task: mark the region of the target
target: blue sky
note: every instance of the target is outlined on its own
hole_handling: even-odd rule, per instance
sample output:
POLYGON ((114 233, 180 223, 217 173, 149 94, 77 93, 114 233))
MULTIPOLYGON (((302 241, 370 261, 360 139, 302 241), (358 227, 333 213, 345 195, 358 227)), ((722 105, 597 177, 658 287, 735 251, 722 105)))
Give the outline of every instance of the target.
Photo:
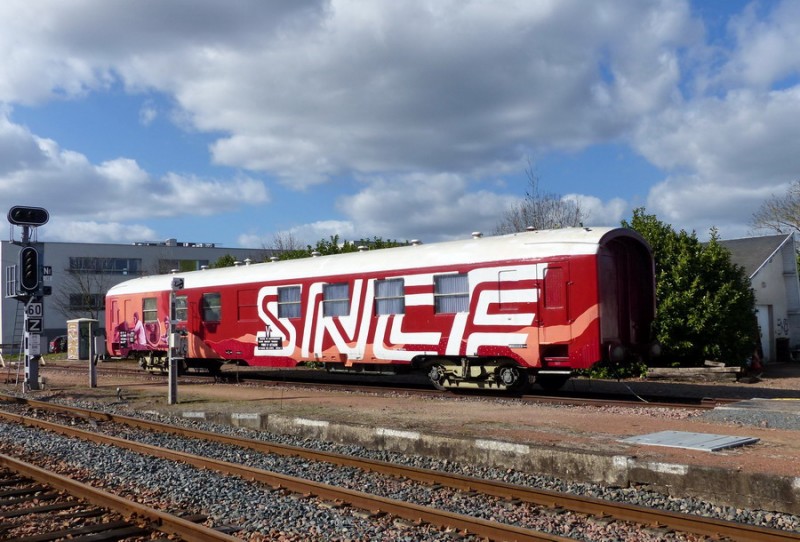
POLYGON ((161 241, 169 238, 234 247, 268 247, 286 233, 306 244, 331 235, 436 241, 468 236, 474 230, 492 233, 504 211, 525 195, 529 162, 538 176, 541 190, 580 202, 591 225, 617 225, 641 205, 666 223, 704 235, 715 226, 724 239, 750 235, 752 214, 768 197, 785 193, 800 171, 800 2, 627 0, 470 1, 167 0, 160 2, 81 0, 5 0, 0 11, 0 202, 47 207, 52 220, 39 231, 39 240, 105 242, 161 241))

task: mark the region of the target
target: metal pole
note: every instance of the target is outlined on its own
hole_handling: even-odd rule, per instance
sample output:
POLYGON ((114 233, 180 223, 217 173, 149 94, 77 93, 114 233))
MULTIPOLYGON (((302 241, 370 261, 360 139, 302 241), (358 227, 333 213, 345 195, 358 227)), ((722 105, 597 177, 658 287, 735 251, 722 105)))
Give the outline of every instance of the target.
POLYGON ((93 322, 88 322, 89 328, 89 384, 90 388, 97 388, 97 374, 96 365, 94 359, 94 337, 93 322))
POLYGON ((175 290, 170 291, 170 302, 169 317, 170 327, 168 335, 168 349, 169 371, 168 377, 169 383, 168 404, 172 405, 177 404, 177 383, 178 361, 174 353, 175 346, 174 342, 173 323, 175 320, 175 290))
POLYGON ((35 296, 31 296, 26 303, 25 307, 24 322, 25 327, 24 340, 24 376, 23 391, 28 390, 39 390, 39 368, 38 363, 40 356, 40 341, 41 335, 30 332, 28 322, 31 312, 35 306, 41 307, 41 300, 35 296))

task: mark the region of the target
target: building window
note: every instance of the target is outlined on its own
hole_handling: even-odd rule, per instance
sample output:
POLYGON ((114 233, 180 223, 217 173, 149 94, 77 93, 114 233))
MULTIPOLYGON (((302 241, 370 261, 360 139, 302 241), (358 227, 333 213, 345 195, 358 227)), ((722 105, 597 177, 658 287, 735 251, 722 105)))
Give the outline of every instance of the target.
POLYGON ((468 277, 465 273, 434 276, 434 302, 435 310, 436 314, 447 313, 469 312, 469 290, 468 277))
POLYGON ((203 321, 208 322, 221 322, 221 297, 219 293, 208 293, 203 295, 202 304, 203 321))
POLYGON ((187 296, 175 296, 175 319, 179 321, 187 321, 188 317, 188 313, 187 296))
POLYGON ((325 284, 323 287, 323 316, 337 317, 349 315, 349 283, 336 283, 334 284, 325 284))
POLYGON ((278 288, 278 318, 299 318, 301 315, 301 286, 291 286, 289 287, 282 287, 278 288))
POLYGON ((375 311, 376 315, 398 314, 404 314, 404 279, 388 279, 386 280, 379 280, 375 282, 375 311))
POLYGON ((158 320, 157 305, 157 298, 144 298, 143 301, 142 313, 144 322, 155 322, 158 320))
POLYGON ((142 264, 142 260, 138 258, 110 258, 88 257, 69 257, 69 272, 87 274, 91 273, 100 274, 132 275, 136 276, 141 274, 142 264))

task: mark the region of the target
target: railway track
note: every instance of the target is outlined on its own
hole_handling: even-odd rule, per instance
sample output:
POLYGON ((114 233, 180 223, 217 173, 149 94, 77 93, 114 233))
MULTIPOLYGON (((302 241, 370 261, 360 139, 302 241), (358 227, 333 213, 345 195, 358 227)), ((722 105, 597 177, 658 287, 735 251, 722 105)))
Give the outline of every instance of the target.
MULTIPOLYGON (((324 391, 358 392, 373 394, 403 394, 442 398, 462 398, 466 397, 508 399, 531 403, 602 407, 615 406, 627 407, 634 406, 643 406, 661 408, 708 410, 720 405, 729 404, 740 400, 729 398, 714 398, 656 397, 641 396, 632 392, 628 395, 583 392, 575 395, 540 393, 532 393, 518 396, 492 392, 469 391, 465 392, 443 392, 432 388, 426 383, 409 383, 399 386, 384 382, 359 383, 351 381, 340 383, 323 380, 329 374, 325 373, 316 378, 308 375, 292 376, 283 371, 279 377, 273 377, 261 372, 244 372, 240 375, 233 371, 224 371, 221 378, 201 373, 192 373, 180 376, 179 383, 203 383, 211 381, 235 382, 245 380, 252 385, 277 388, 288 387, 301 387, 324 391)), ((151 380, 165 379, 165 375, 156 375, 137 369, 126 367, 104 367, 102 371, 109 375, 118 375, 136 377, 151 380)), ((87 372, 86 366, 56 366, 55 369, 73 372, 87 372)))
MULTIPOLYGON (((350 467, 454 490, 490 496, 514 505, 543 507, 544 512, 556 510, 593 517, 597 521, 620 521, 645 526, 657 525, 664 529, 718 539, 749 541, 800 541, 800 533, 783 531, 692 515, 681 514, 519 486, 336 454, 166 425, 150 421, 89 410, 15 398, 1 397, 9 405, 13 404, 65 416, 95 425, 111 423, 150 432, 169 433, 190 439, 196 439, 244 448, 261 453, 297 457, 304 461, 325 462, 341 467, 350 467)), ((14 413, 1 413, 1 418, 63 434, 121 447, 192 465, 254 480, 303 495, 315 495, 324 500, 388 514, 416 522, 421 520, 438 526, 495 540, 565 540, 557 536, 405 502, 323 484, 218 460, 169 450, 59 424, 14 413)))
POLYGON ((134 538, 149 539, 155 534, 170 535, 176 540, 218 542, 239 540, 229 534, 203 526, 199 522, 205 520, 204 516, 184 518, 162 512, 4 454, 0 454, 0 539, 21 542, 38 542, 67 539, 121 540, 134 538))

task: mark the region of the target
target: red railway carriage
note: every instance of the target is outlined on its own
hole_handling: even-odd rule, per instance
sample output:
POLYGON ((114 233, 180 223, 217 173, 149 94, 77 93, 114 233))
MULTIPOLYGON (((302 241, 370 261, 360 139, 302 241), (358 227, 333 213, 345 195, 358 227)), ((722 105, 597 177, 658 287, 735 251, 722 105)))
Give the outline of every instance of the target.
POLYGON ((424 371, 438 388, 520 389, 534 379, 546 388, 559 388, 573 372, 603 360, 624 363, 649 355, 655 300, 653 257, 647 243, 634 231, 621 228, 569 228, 403 247, 139 278, 113 286, 106 298, 107 347, 113 356, 137 356, 146 368, 165 368, 170 341, 185 365, 218 370, 223 363, 283 367, 311 361, 324 363, 328 370, 391 373, 414 370, 424 371), (183 279, 179 289, 172 290, 174 278, 183 279), (169 314, 174 295, 174 314, 169 314))

